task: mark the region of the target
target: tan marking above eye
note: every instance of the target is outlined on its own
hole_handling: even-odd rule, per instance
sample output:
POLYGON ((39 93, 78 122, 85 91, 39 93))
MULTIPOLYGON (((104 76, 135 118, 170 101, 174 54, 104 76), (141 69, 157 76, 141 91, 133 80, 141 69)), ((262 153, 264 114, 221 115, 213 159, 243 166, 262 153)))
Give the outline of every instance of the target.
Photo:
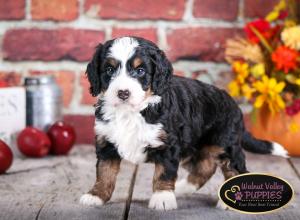
POLYGON ((143 62, 141 58, 138 57, 134 59, 133 62, 133 68, 136 68, 142 64, 143 62))
POLYGON ((108 63, 112 66, 116 68, 118 65, 118 61, 113 58, 109 58, 107 59, 107 63, 108 63))

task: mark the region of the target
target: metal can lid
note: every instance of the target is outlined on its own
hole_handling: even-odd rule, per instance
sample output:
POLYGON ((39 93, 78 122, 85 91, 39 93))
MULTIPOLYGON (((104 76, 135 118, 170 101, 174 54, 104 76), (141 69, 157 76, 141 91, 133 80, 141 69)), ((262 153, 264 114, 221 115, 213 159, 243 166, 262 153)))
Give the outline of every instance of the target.
POLYGON ((55 83, 55 80, 53 76, 49 75, 39 75, 37 76, 30 76, 25 78, 25 86, 31 85, 35 85, 48 84, 55 83))

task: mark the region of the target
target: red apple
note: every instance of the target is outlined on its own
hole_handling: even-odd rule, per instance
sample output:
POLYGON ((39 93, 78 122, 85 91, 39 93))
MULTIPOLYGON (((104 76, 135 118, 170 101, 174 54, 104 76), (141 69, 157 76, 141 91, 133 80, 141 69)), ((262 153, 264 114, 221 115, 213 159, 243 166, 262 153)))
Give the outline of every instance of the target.
POLYGON ((0 138, 0 174, 4 173, 7 169, 8 170, 12 163, 13 159, 13 155, 11 150, 5 142, 3 142, 0 138))
POLYGON ((69 125, 64 122, 60 121, 58 121, 49 128, 48 133, 49 138, 50 136, 51 144, 51 148, 50 152, 53 154, 58 155, 64 155, 69 153, 75 142, 76 136, 75 132, 72 126, 69 125))
POLYGON ((0 80, 0 88, 10 87, 9 86, 9 84, 5 81, 0 80))
POLYGON ((20 133, 17 139, 17 142, 19 150, 25 155, 31 157, 42 157, 48 154, 51 144, 50 140, 46 133, 42 131, 32 127, 27 127, 20 133))

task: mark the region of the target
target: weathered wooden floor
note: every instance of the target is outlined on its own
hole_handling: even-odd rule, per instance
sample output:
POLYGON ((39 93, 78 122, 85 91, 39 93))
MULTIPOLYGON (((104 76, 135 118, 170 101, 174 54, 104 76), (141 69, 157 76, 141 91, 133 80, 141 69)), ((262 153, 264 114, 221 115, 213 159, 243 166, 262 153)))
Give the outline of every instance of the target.
MULTIPOLYGON (((214 176, 198 193, 189 196, 177 198, 178 210, 165 212, 151 210, 147 208, 148 201, 151 195, 151 185, 153 170, 153 164, 143 164, 137 167, 122 161, 121 171, 118 177, 116 188, 111 201, 103 207, 97 208, 80 206, 78 202, 81 195, 89 190, 95 179, 95 166, 96 160, 93 147, 85 146, 77 146, 68 157, 49 157, 41 159, 15 158, 14 164, 8 173, 0 176, 0 220, 39 219, 53 219, 57 220, 80 219, 170 219, 203 219, 207 220, 216 219, 270 219, 300 219, 300 158, 285 159, 277 157, 247 154, 247 164, 250 171, 269 173, 283 177, 291 183, 296 193, 294 199, 287 208, 282 209, 271 214, 255 215, 240 214, 234 211, 219 210, 214 207, 217 201, 217 191, 224 178, 218 171, 214 176)), ((184 171, 180 170, 179 178, 185 175, 184 171)))

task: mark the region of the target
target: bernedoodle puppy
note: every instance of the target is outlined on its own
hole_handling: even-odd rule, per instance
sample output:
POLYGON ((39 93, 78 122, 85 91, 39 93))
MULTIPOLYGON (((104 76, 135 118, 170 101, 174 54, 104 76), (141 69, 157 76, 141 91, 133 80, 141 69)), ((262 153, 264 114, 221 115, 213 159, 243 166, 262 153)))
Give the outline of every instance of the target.
POLYGON ((235 101, 224 91, 199 81, 172 75, 173 71, 172 66, 163 51, 150 41, 136 37, 123 37, 108 41, 104 44, 99 44, 93 57, 87 67, 86 73, 90 84, 90 93, 94 96, 98 96, 95 113, 96 152, 98 161, 96 166, 97 170, 96 182, 92 189, 81 197, 80 202, 85 205, 101 206, 111 198, 122 159, 135 163, 150 162, 155 163, 155 168, 153 180, 153 194, 149 203, 150 208, 162 210, 169 210, 177 208, 175 193, 191 193, 200 189, 216 171, 217 165, 220 167, 226 179, 239 174, 246 173, 245 157, 242 149, 257 153, 284 156, 288 155, 282 146, 276 143, 255 139, 245 130, 242 113, 235 101), (189 172, 188 178, 176 181, 179 164, 189 172))

